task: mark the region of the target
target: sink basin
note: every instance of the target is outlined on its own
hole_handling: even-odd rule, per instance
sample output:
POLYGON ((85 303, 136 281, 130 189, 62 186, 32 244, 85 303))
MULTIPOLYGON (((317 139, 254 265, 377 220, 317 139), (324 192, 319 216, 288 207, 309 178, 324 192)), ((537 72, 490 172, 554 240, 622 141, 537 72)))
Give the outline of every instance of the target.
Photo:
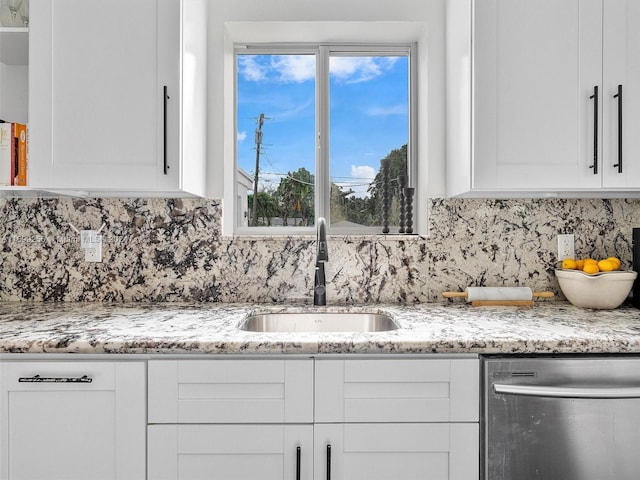
POLYGON ((248 316, 240 326, 240 329, 253 332, 380 332, 394 330, 399 328, 390 316, 378 313, 346 312, 302 312, 298 313, 270 313, 248 316))

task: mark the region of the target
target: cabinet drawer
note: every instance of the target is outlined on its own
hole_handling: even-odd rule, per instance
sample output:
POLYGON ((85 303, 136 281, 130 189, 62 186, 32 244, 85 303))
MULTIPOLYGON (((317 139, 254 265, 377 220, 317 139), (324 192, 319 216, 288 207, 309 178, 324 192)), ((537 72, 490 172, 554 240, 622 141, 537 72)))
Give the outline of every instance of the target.
POLYGON ((398 358, 400 359, 367 359, 361 360, 339 359, 317 360, 315 366, 316 381, 315 402, 315 422, 477 422, 479 414, 479 363, 477 359, 451 359, 447 360, 398 358))
POLYGON ((149 411, 149 423, 311 423, 313 419, 313 359, 284 360, 246 359, 218 359, 214 360, 151 360, 148 367, 149 411))
POLYGON ((475 423, 360 423, 356 424, 327 424, 317 425, 314 430, 314 444, 315 458, 314 467, 316 479, 355 480, 385 480, 392 479, 437 480, 477 480, 479 475, 479 425, 475 423))
POLYGON ((148 430, 148 476, 149 480, 179 480, 212 478, 242 480, 271 479, 292 480, 298 478, 309 479, 313 478, 313 425, 149 425, 148 430), (299 468, 300 475, 296 478, 296 472, 299 468))

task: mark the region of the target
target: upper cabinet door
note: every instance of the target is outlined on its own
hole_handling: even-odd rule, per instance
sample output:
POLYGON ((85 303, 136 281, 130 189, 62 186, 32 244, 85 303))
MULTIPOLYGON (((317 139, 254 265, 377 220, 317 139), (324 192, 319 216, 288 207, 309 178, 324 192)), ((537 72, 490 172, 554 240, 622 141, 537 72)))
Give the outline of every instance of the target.
POLYGON ((474 12, 472 146, 472 189, 477 190, 544 190, 599 187, 601 180, 594 167, 594 146, 600 158, 599 129, 594 124, 596 113, 593 95, 594 87, 602 84, 602 0, 476 0, 474 12))
POLYGON ((162 106, 162 93, 158 87, 157 20, 158 13, 157 0, 88 0, 34 0, 32 4, 31 47, 33 52, 40 52, 44 61, 32 60, 36 89, 32 98, 33 110, 30 141, 31 157, 36 164, 31 170, 32 186, 71 188, 137 188, 156 178, 160 159, 160 145, 157 125, 162 106), (47 156, 50 162, 42 162, 47 156))
POLYGON ((603 186, 615 188, 636 188, 640 186, 640 104, 640 3, 636 0, 605 0, 604 18, 603 103, 603 186))
MULTIPOLYGON (((205 104, 205 58, 189 55, 190 75, 182 76, 182 52, 184 39, 206 46, 206 6, 202 0, 183 2, 175 0, 32 0, 30 33, 31 75, 30 93, 30 187, 110 191, 156 192, 182 191, 188 174, 197 179, 189 193, 203 194, 203 159, 197 161, 199 172, 182 171, 183 90, 189 92, 189 98, 197 93, 199 102, 205 104), (199 22, 194 34, 184 33, 182 22, 194 10, 199 22), (181 85, 182 80, 191 81, 190 85, 181 85), (197 76, 198 88, 193 87, 197 76)), ((204 117, 194 122, 190 115, 187 122, 197 123, 201 133, 204 117)), ((203 155, 205 150, 199 147, 198 154, 203 155)), ((188 162, 195 162, 192 154, 188 162)))

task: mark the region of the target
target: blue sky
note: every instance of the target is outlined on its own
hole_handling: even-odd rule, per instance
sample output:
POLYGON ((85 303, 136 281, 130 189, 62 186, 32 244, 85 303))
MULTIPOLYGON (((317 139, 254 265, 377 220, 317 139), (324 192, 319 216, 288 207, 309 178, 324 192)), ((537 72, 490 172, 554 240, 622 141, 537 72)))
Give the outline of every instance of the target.
MULTIPOLYGON (((330 65, 330 145, 331 157, 330 172, 333 183, 350 186, 362 196, 379 168, 379 161, 392 150, 400 147, 408 141, 408 59, 404 57, 332 57, 330 65)), ((263 112, 267 118, 263 127, 263 143, 260 161, 260 182, 273 182, 277 185, 282 175, 303 167, 315 174, 315 59, 313 55, 238 55, 238 74, 237 157, 239 166, 252 176, 255 168, 255 140, 256 118, 263 112)))

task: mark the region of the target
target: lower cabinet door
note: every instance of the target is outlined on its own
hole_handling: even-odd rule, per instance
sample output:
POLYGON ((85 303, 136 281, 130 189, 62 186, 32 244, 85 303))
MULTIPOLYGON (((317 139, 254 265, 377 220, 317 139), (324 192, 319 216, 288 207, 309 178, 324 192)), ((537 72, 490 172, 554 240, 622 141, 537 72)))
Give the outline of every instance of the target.
POLYGON ((148 480, 311 480, 313 476, 313 425, 168 425, 148 425, 148 480))
POLYGON ((146 438, 146 420, 145 407, 146 375, 144 362, 56 361, 11 361, 0 363, 0 479, 5 480, 116 480, 144 480, 146 476, 145 454, 146 438))
POLYGON ((479 428, 477 423, 424 423, 408 424, 316 424, 314 432, 315 466, 315 480, 477 480, 479 475, 479 428))

